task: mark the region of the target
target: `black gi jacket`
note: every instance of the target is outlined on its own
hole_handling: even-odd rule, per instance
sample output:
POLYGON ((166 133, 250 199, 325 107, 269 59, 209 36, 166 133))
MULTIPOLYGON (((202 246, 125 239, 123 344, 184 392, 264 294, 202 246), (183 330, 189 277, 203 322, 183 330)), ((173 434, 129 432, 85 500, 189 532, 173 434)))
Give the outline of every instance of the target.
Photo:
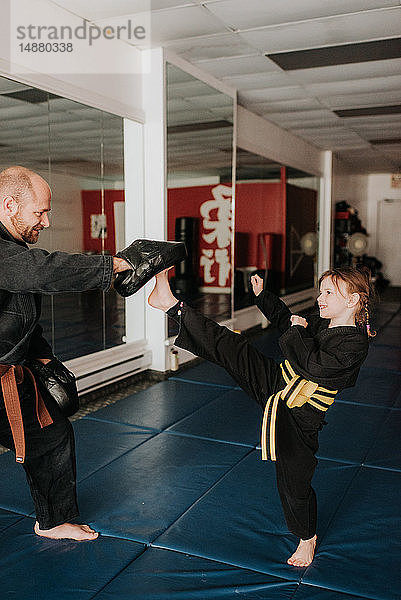
POLYGON ((291 326, 291 312, 281 299, 269 292, 264 290, 256 297, 256 305, 267 318, 282 334, 279 340, 279 344, 284 356, 290 363, 296 373, 324 387, 334 390, 339 390, 354 386, 358 375, 359 369, 368 354, 368 336, 360 327, 343 326, 328 328, 329 320, 313 314, 305 317, 308 323, 307 328, 297 325, 291 326))
POLYGON ((113 256, 74 254, 56 251, 51 253, 39 248, 30 248, 22 241, 15 240, 0 221, 0 364, 22 364, 26 358, 49 358, 53 356, 51 348, 42 335, 42 329, 38 324, 41 307, 41 294, 52 294, 83 291, 97 288, 107 291, 111 286, 113 274, 113 256))

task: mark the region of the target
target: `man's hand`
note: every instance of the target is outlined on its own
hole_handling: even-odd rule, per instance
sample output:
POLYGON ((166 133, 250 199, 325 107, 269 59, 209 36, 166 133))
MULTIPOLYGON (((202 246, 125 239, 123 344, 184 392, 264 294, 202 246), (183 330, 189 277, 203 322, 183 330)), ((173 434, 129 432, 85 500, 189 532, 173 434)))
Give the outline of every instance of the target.
POLYGON ((308 324, 305 318, 302 317, 297 315, 292 315, 290 321, 291 319, 291 325, 299 325, 304 327, 305 329, 308 325, 308 324))
POLYGON ((259 276, 256 274, 251 277, 251 282, 254 294, 257 296, 263 291, 263 279, 259 276))
POLYGON ((132 270, 132 267, 123 259, 115 257, 113 257, 113 270, 114 274, 116 274, 120 272, 128 270, 132 270))

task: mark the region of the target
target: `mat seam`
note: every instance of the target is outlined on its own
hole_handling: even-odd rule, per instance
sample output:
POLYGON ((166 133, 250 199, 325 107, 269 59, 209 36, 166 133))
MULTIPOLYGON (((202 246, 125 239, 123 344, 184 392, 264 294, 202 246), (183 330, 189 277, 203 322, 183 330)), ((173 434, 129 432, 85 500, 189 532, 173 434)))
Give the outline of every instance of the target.
POLYGON ((131 560, 121 569, 107 582, 98 590, 96 591, 94 595, 90 596, 89 600, 93 600, 99 594, 117 578, 133 563, 141 556, 145 553, 148 548, 145 544, 145 546, 142 552, 137 556, 133 559, 131 560))
POLYGON ((156 536, 150 543, 151 547, 158 538, 163 535, 180 519, 204 497, 234 469, 237 466, 255 450, 251 449, 247 453, 238 460, 224 473, 205 491, 186 509, 161 533, 156 536))

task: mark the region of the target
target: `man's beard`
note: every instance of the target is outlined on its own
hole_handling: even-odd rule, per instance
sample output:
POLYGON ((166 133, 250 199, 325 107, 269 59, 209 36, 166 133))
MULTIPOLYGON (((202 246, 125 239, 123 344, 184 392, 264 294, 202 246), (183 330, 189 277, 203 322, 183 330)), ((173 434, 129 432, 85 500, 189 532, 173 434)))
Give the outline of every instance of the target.
POLYGON ((38 234, 43 228, 39 226, 33 227, 29 227, 25 225, 18 212, 15 216, 11 217, 11 221, 14 227, 17 232, 26 243, 35 244, 38 240, 38 234))

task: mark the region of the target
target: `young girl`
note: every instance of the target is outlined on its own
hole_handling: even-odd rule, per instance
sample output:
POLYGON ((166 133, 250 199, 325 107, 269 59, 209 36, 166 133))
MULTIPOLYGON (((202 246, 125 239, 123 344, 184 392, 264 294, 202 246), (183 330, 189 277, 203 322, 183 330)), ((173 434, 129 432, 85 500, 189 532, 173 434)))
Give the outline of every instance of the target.
POLYGON ((148 300, 151 306, 162 310, 179 322, 180 328, 175 345, 224 367, 237 383, 264 408, 262 428, 262 459, 275 460, 278 489, 288 529, 300 539, 297 549, 287 562, 292 566, 305 567, 312 562, 315 550, 317 510, 316 497, 311 482, 317 463, 315 456, 318 446, 318 432, 323 428, 325 412, 334 401, 337 391, 354 385, 360 368, 368 352, 368 339, 371 335, 368 314, 368 304, 372 291, 369 273, 352 268, 326 270, 319 280, 320 293, 317 299, 320 315, 312 315, 305 318, 292 314, 286 305, 276 296, 263 288, 263 280, 256 275, 251 280, 258 308, 281 333, 279 344, 285 360, 280 364, 267 357, 251 345, 246 338, 204 317, 172 295, 165 271, 156 276, 156 284, 148 300))

